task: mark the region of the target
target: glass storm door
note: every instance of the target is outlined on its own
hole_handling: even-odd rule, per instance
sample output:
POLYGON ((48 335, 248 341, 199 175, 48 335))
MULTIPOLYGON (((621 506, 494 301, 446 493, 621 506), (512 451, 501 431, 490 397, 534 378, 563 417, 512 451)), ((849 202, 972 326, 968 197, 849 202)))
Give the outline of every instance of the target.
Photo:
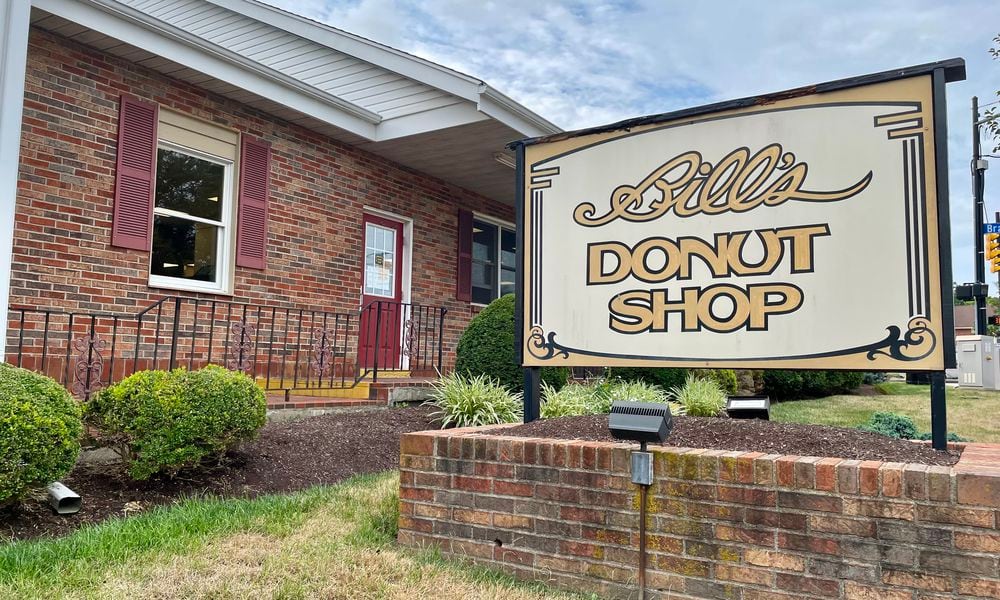
POLYGON ((358 350, 360 366, 368 368, 376 366, 380 369, 402 369, 401 357, 402 321, 402 268, 403 224, 389 219, 366 214, 363 218, 363 238, 364 248, 362 304, 358 350))

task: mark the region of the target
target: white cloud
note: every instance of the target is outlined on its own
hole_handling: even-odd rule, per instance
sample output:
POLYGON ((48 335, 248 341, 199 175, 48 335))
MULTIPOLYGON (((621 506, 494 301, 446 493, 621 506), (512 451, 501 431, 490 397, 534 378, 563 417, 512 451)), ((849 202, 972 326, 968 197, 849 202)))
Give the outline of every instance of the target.
MULTIPOLYGON (((949 152, 955 280, 970 281, 973 271, 969 164, 971 132, 968 100, 974 93, 990 100, 1000 85, 1000 62, 991 61, 987 53, 992 37, 1000 32, 1000 4, 992 0, 884 0, 825 2, 787 0, 678 3, 659 0, 575 0, 558 1, 516 0, 472 2, 465 0, 267 0, 273 4, 415 54, 482 79, 558 125, 568 129, 592 126, 642 114, 649 114, 959 56, 967 59, 969 81, 949 85, 949 152)), ((989 216, 1000 207, 999 198, 987 206, 989 216)))

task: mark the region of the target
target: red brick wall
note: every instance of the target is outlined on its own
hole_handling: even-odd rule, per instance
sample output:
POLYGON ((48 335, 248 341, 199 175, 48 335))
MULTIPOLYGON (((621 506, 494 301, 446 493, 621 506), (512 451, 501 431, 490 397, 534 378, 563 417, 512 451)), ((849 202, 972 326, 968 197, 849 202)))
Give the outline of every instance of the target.
POLYGON ((29 46, 10 304, 132 314, 166 295, 194 295, 147 287, 148 253, 110 247, 119 98, 122 92, 271 141, 273 152, 267 271, 236 268, 234 300, 336 311, 357 310, 360 299, 362 206, 371 206, 411 218, 414 223, 412 302, 448 307, 446 353, 450 353, 474 309, 467 303, 455 301, 457 210, 459 206, 512 221, 513 208, 495 202, 189 85, 38 29, 32 29, 29 46))
MULTIPOLYGON (((819 598, 910 600, 937 598, 1000 598, 1000 447, 971 447, 956 468, 672 448, 654 448, 655 482, 650 491, 647 547, 649 551, 648 585, 655 597, 793 600, 819 598)), ((503 437, 479 430, 453 430, 405 434, 401 444, 400 542, 407 545, 436 545, 449 554, 495 566, 519 576, 607 597, 634 598, 638 550, 638 493, 629 476, 629 445, 503 437)))

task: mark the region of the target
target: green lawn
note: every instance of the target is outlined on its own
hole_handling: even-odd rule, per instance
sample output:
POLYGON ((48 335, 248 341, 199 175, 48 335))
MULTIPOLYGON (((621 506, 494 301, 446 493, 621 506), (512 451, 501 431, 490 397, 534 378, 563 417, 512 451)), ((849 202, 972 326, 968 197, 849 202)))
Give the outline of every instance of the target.
POLYGON ((68 598, 74 599, 191 598, 346 598, 482 598, 522 600, 549 598, 579 598, 534 584, 520 583, 498 572, 446 560, 431 550, 416 551, 394 545, 398 512, 398 476, 396 472, 356 478, 332 487, 321 487, 294 494, 250 500, 189 500, 175 506, 158 508, 144 515, 84 528, 67 537, 52 540, 26 541, 0 546, 0 599, 68 598))
MULTIPOLYGON (((930 431, 930 405, 929 386, 911 385, 893 382, 878 385, 885 395, 871 396, 841 395, 812 400, 803 400, 777 403, 772 405, 772 420, 780 421, 853 427, 865 422, 874 412, 885 411, 906 415, 912 418, 920 431, 930 431)), ((947 388, 947 408, 948 430, 968 439, 980 442, 1000 442, 1000 392, 987 391, 961 388, 947 388)))

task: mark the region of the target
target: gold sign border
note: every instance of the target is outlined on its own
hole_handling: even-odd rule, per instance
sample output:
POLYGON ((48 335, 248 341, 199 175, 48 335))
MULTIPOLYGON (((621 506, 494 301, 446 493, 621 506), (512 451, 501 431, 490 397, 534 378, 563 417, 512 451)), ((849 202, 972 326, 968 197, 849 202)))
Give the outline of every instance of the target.
MULTIPOLYGON (((933 77, 928 74, 817 94, 799 96, 756 106, 726 110, 634 127, 626 130, 604 131, 524 146, 522 225, 524 262, 521 275, 524 304, 523 327, 523 366, 607 366, 759 369, 772 368, 927 371, 945 369, 944 344, 953 337, 943 332, 941 270, 939 247, 937 176, 935 143, 933 77), (625 357, 599 355, 591 351, 587 353, 560 346, 554 332, 547 332, 532 323, 530 309, 534 292, 532 264, 533 247, 532 228, 536 216, 531 214, 532 195, 550 186, 553 169, 534 171, 533 166, 557 156, 596 144, 659 129, 728 117, 747 115, 784 109, 846 102, 855 103, 919 103, 923 110, 918 125, 912 125, 912 118, 900 118, 906 125, 890 131, 890 137, 920 136, 922 144, 927 253, 926 280, 919 283, 927 289, 931 312, 922 319, 914 318, 908 323, 888 326, 879 350, 879 339, 862 349, 847 349, 822 357, 732 360, 625 357), (925 353, 928 341, 934 346, 925 353)), ((875 126, 891 126, 895 122, 891 114, 875 126)))

